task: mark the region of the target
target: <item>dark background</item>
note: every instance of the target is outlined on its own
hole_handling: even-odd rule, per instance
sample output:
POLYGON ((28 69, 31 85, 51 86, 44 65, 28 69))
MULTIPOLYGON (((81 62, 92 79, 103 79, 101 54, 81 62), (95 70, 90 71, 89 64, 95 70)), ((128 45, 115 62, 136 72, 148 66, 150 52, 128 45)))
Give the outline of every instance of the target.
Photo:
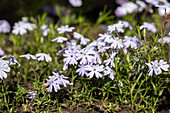
MULTIPOLYGON (((92 20, 95 20, 98 16, 100 11, 102 11, 105 5, 106 7, 106 4, 108 9, 113 9, 113 10, 117 7, 117 3, 116 5, 115 0, 83 0, 83 5, 80 7, 75 8, 70 5, 68 1, 69 0, 0 0, 0 20, 4 19, 8 21, 9 21, 10 24, 12 24, 17 21, 21 20, 21 17, 26 16, 30 17, 31 16, 36 17, 34 16, 40 15, 44 12, 46 12, 45 6, 48 10, 47 6, 54 10, 55 5, 57 4, 64 7, 73 9, 75 13, 77 13, 83 15, 92 20)), ((52 13, 52 15, 50 12, 50 16, 54 16, 54 18, 57 14, 56 15, 52 13)))

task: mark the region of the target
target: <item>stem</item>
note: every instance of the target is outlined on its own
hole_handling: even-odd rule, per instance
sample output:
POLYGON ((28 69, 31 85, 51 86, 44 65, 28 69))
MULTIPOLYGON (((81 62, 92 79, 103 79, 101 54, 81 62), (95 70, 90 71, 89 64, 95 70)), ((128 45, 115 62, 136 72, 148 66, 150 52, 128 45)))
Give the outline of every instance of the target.
POLYGON ((6 96, 4 89, 5 86, 4 85, 2 81, 2 90, 3 94, 6 107, 7 107, 8 113, 11 113, 9 108, 6 96))

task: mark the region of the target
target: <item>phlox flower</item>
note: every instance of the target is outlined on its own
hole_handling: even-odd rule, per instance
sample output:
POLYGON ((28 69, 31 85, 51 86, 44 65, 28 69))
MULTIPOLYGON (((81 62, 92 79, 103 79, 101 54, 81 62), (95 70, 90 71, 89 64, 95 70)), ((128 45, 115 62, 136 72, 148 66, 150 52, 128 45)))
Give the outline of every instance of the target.
POLYGON ((87 65, 86 69, 84 70, 89 71, 90 71, 87 75, 87 77, 92 78, 95 74, 96 78, 101 78, 104 76, 99 72, 103 72, 104 71, 104 67, 102 64, 101 66, 97 65, 87 65))
POLYGON ((62 42, 69 40, 65 37, 62 37, 60 36, 56 38, 51 40, 52 42, 57 41, 59 43, 64 43, 62 42))
POLYGON ((100 37, 97 39, 108 43, 110 43, 112 39, 112 35, 110 34, 105 33, 103 34, 99 34, 100 37))
POLYGON ((9 61, 4 60, 7 64, 12 65, 16 65, 16 63, 19 67, 20 65, 20 63, 16 60, 14 56, 10 55, 6 56, 6 55, 0 58, 0 59, 4 59, 7 58, 8 60, 9 61))
MULTIPOLYGON (((167 36, 163 37, 163 43, 170 43, 170 37, 165 37, 167 36)), ((159 38, 158 41, 160 44, 162 42, 162 38, 159 38)))
MULTIPOLYGON (((160 60, 159 63, 156 59, 154 62, 157 66, 159 70, 161 69, 165 71, 168 71, 169 65, 170 64, 166 64, 168 63, 163 61, 165 60, 160 60)), ((162 72, 162 71, 161 70, 161 72, 162 72)))
POLYGON ((114 31, 115 33, 115 31, 120 32, 124 33, 122 32, 124 32, 123 28, 123 24, 120 22, 116 23, 118 24, 109 25, 108 28, 108 32, 111 33, 114 31))
POLYGON ((94 60, 93 61, 96 65, 96 63, 101 64, 102 62, 100 58, 100 56, 99 52, 95 51, 94 52, 94 60))
POLYGON ((10 24, 5 20, 0 20, 0 33, 9 33, 11 28, 10 24))
POLYGON ((158 13, 161 17, 162 16, 166 14, 170 14, 170 4, 168 5, 169 4, 165 5, 156 5, 157 8, 158 6, 158 13))
POLYGON ((75 39, 80 40, 80 44, 82 45, 86 45, 90 40, 87 38, 86 38, 82 35, 76 32, 74 32, 73 35, 75 39))
POLYGON ((66 42, 66 46, 68 46, 58 52, 57 55, 62 54, 60 53, 64 54, 66 50, 70 49, 74 51, 74 52, 78 52, 80 49, 80 45, 77 45, 75 40, 71 40, 71 44, 70 42, 66 42))
POLYGON ((57 29, 57 30, 59 33, 60 34, 67 32, 72 32, 73 29, 74 31, 75 27, 69 27, 69 25, 64 25, 66 26, 62 26, 58 28, 57 29))
POLYGON ((133 49, 136 49, 137 48, 137 44, 138 45, 141 43, 139 39, 137 38, 136 37, 136 36, 131 37, 133 36, 131 36, 127 37, 129 36, 125 36, 124 39, 124 44, 125 48, 128 48, 129 46, 133 49))
POLYGON ((26 95, 28 99, 32 99, 36 97, 36 93, 31 93, 26 95))
POLYGON ((82 0, 68 0, 70 4, 74 7, 78 7, 82 6, 82 0))
POLYGON ((110 59, 104 60, 105 65, 108 66, 110 63, 111 65, 111 67, 115 67, 114 58, 116 56, 116 52, 112 52, 112 53, 109 58, 110 59))
POLYGON ((115 11, 116 16, 121 17, 122 17, 129 13, 130 14, 135 11, 136 11, 138 7, 135 3, 131 2, 127 2, 123 3, 120 7, 118 7, 115 11))
POLYGON ((7 74, 4 72, 10 72, 10 68, 8 64, 6 63, 8 62, 3 61, 5 60, 0 59, 0 77, 1 79, 6 78, 7 78, 7 74))
POLYGON ((79 67, 76 71, 78 74, 78 75, 82 76, 87 75, 87 71, 84 69, 86 69, 86 65, 79 65, 80 69, 79 67))
POLYGON ((113 80, 115 75, 114 71, 112 70, 114 69, 112 69, 108 66, 107 65, 105 69, 107 70, 104 70, 104 75, 111 75, 109 76, 111 80, 113 80))
POLYGON ((42 32, 43 36, 47 36, 50 30, 47 25, 44 24, 40 26, 40 28, 42 32))
POLYGON ((81 64, 87 64, 92 62, 94 58, 95 57, 91 55, 94 55, 94 51, 93 48, 85 48, 81 50, 80 53, 77 53, 77 60, 81 60, 80 63, 81 64))
POLYGON ((45 53, 38 53, 38 54, 36 54, 37 59, 38 58, 38 61, 41 61, 44 60, 45 58, 46 62, 52 61, 52 58, 50 57, 50 54, 45 54, 45 53), (39 58, 38 57, 39 57, 39 58))
POLYGON ((119 20, 120 23, 122 23, 124 28, 129 28, 131 31, 133 29, 129 22, 125 21, 119 20))
POLYGON ((34 24, 23 21, 18 21, 20 22, 16 22, 13 27, 12 33, 16 35, 20 34, 21 35, 22 35, 27 33, 27 29, 28 30, 32 31, 35 27, 36 29, 36 25, 34 24))
POLYGON ((5 53, 2 49, 1 47, 0 49, 0 56, 3 56, 5 53))
POLYGON ((116 3, 120 5, 125 3, 129 1, 127 0, 116 0, 116 3))
POLYGON ((161 69, 165 70, 163 71, 168 71, 169 65, 170 64, 166 64, 168 63, 163 61, 164 60, 160 60, 159 63, 156 59, 153 63, 153 61, 150 63, 145 63, 149 68, 148 72, 149 70, 149 72, 148 76, 153 76, 153 72, 157 75, 162 73, 162 70, 161 69))
POLYGON ((124 48, 123 47, 123 43, 122 39, 120 39, 117 37, 116 37, 111 41, 112 43, 111 44, 111 48, 118 49, 124 48))
POLYGON ((158 4, 160 2, 157 0, 153 0, 155 1, 151 0, 144 0, 148 3, 154 5, 154 6, 158 4))
POLYGON ((36 58, 37 60, 37 57, 28 53, 28 54, 18 56, 20 57, 24 57, 28 59, 29 61, 31 58, 35 60, 36 58))
POLYGON ((47 92, 52 92, 52 88, 54 87, 54 91, 57 92, 58 92, 59 89, 60 91, 60 86, 59 85, 60 81, 56 80, 57 78, 54 74, 53 76, 49 76, 49 79, 46 79, 47 83, 45 83, 45 86, 49 86, 47 90, 47 92))
POLYGON ((76 55, 75 51, 74 51, 69 48, 68 50, 65 50, 65 54, 63 54, 63 56, 67 57, 63 59, 65 60, 63 60, 65 64, 72 64, 72 65, 76 64, 77 66, 78 61, 77 63, 76 57, 77 59, 76 55))
POLYGON ((71 83, 67 80, 64 80, 68 78, 68 77, 63 76, 65 75, 60 75, 58 78, 59 84, 65 86, 63 87, 67 87, 67 85, 73 85, 73 83, 71 83))
POLYGON ((98 47, 96 48, 100 49, 105 46, 106 43, 102 41, 100 39, 96 40, 95 40, 86 46, 90 48, 91 47, 98 47))
POLYGON ((142 12, 144 8, 145 9, 147 6, 145 3, 145 2, 138 0, 136 2, 136 5, 137 3, 140 7, 138 9, 139 12, 142 12))
POLYGON ((21 21, 20 21, 16 23, 15 23, 13 27, 12 33, 16 35, 20 34, 21 35, 28 33, 27 32, 26 28, 25 27, 25 22, 21 21))
POLYGON ((152 31, 154 33, 157 31, 155 26, 154 23, 150 23, 144 22, 142 26, 140 26, 140 30, 144 29, 142 28, 149 30, 147 31, 152 31))

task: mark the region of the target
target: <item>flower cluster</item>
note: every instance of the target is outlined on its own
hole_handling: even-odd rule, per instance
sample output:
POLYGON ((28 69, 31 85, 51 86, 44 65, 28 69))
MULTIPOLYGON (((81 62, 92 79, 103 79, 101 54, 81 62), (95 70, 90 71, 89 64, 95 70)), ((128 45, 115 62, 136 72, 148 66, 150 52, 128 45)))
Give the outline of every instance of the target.
POLYGON ((122 17, 128 14, 130 14, 134 12, 141 12, 146 9, 150 12, 148 13, 153 13, 154 11, 151 6, 150 8, 149 5, 156 7, 158 7, 158 14, 162 16, 163 14, 164 16, 166 11, 166 14, 170 14, 170 3, 166 0, 145 0, 145 2, 140 0, 136 0, 134 4, 134 2, 131 2, 127 0, 116 0, 116 2, 121 6, 117 7, 117 9, 115 11, 115 15, 119 17, 122 17), (160 3, 164 5, 159 5, 160 3))
POLYGON ((162 70, 167 71, 168 71, 169 65, 170 64, 166 64, 168 63, 163 61, 165 60, 160 60, 159 63, 156 59, 153 63, 153 61, 150 63, 146 63, 146 64, 149 68, 149 72, 148 76, 153 76, 153 72, 154 73, 157 75, 162 73, 162 70))
POLYGON ((115 71, 114 72, 115 62, 119 62, 120 58, 117 56, 119 56, 117 52, 123 49, 124 48, 127 50, 128 47, 131 47, 133 49, 137 49, 137 47, 142 43, 139 39, 134 36, 127 36, 126 35, 124 39, 121 39, 115 35, 112 34, 113 31, 115 33, 120 32, 124 32, 124 28, 128 27, 128 28, 132 29, 131 25, 128 22, 124 21, 119 21, 117 24, 109 25, 107 31, 107 33, 101 34, 99 34, 99 38, 90 43, 89 42, 90 40, 86 38, 81 34, 76 32, 73 33, 73 37, 77 40, 72 41, 71 43, 67 41, 67 47, 66 47, 57 54, 62 53, 65 58, 63 60, 64 64, 63 65, 63 70, 68 70, 70 64, 71 65, 77 65, 79 68, 75 71, 81 76, 85 76, 91 78, 95 77, 98 78, 102 78, 106 75, 108 75, 112 81, 114 79, 115 71), (80 45, 79 46, 76 44, 80 43, 80 45), (102 57, 101 54, 105 54, 102 57))
POLYGON ((47 92, 52 92, 53 87, 54 87, 54 91, 57 92, 58 92, 58 89, 59 91, 61 86, 67 87, 67 85, 73 85, 73 83, 71 83, 67 80, 65 79, 69 78, 64 76, 65 75, 59 75, 59 73, 52 72, 53 74, 53 76, 49 76, 49 79, 46 79, 47 83, 46 81, 45 86, 49 86, 47 90, 47 92))

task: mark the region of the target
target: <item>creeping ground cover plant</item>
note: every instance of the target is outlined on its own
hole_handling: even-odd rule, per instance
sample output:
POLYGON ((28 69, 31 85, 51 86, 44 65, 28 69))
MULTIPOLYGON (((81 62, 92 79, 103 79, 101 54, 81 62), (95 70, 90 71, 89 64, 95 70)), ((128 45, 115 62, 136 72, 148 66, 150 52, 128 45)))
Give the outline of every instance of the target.
MULTIPOLYGON (((10 113, 17 112, 73 112, 79 111, 80 109, 84 112, 102 112, 106 113, 121 112, 156 112, 161 110, 168 111, 168 104, 170 103, 168 95, 170 90, 169 87, 169 50, 170 35, 168 31, 169 27, 168 10, 165 9, 169 7, 169 2, 158 0, 154 3, 149 0, 138 0, 134 2, 126 0, 115 0, 119 5, 114 12, 115 15, 105 9, 100 13, 98 18, 95 23, 90 22, 80 15, 78 16, 72 12, 65 12, 57 6, 55 6, 60 18, 56 24, 45 12, 43 15, 35 17, 25 17, 21 20, 15 23, 13 27, 5 20, 0 20, 0 40, 1 47, 0 51, 1 55, 0 60, 0 112, 6 112, 10 113), (166 18, 162 25, 160 19, 161 17, 159 13, 162 7, 166 18)), ((70 4, 77 8, 83 6, 83 1, 79 0, 69 0, 70 4)))

